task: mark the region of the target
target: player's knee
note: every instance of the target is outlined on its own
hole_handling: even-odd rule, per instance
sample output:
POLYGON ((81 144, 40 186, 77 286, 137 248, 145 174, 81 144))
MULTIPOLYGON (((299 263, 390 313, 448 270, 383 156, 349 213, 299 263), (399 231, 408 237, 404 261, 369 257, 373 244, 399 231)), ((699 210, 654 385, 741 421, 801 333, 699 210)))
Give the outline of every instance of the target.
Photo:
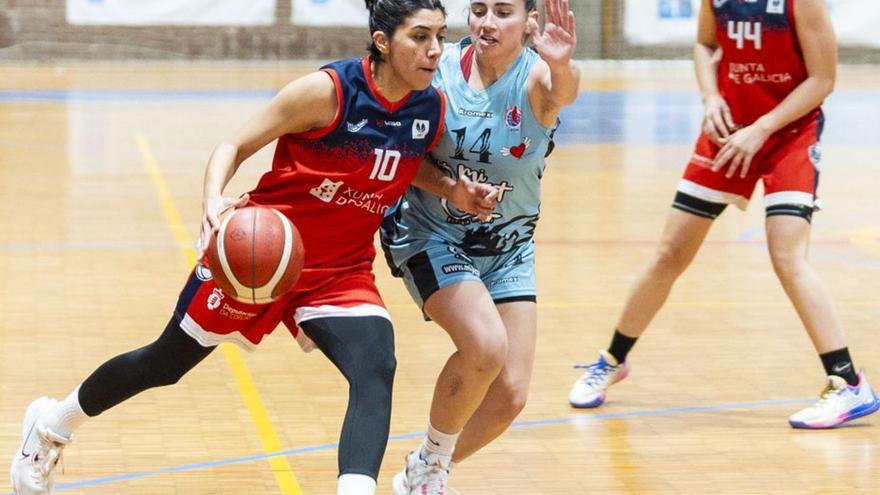
POLYGON ((180 373, 175 370, 161 370, 154 375, 154 381, 153 386, 158 387, 169 386, 177 384, 183 376, 183 373, 180 373))
POLYGON ((133 369, 135 374, 133 375, 135 383, 139 383, 144 389, 173 385, 179 382, 184 373, 178 370, 168 361, 148 347, 134 352, 133 369))
POLYGON ((178 368, 169 356, 162 356, 148 350, 144 355, 141 364, 140 372, 143 380, 150 388, 174 385, 178 383, 185 373, 185 371, 178 368))
POLYGON ((502 326, 500 330, 488 330, 479 332, 470 339, 469 344, 459 349, 459 354, 476 373, 496 375, 504 365, 507 356, 508 344, 506 331, 502 326))
POLYGON ((493 396, 495 397, 496 417, 505 422, 512 422, 522 411, 526 406, 528 395, 528 382, 524 383, 520 381, 503 381, 499 383, 500 387, 493 396))
POLYGON ((691 257, 680 249, 676 249, 674 245, 666 243, 662 243, 651 266, 652 275, 656 278, 669 279, 674 279, 681 275, 690 264, 691 257))
POLYGON ((364 341, 355 345, 348 346, 348 351, 353 352, 351 359, 337 363, 344 368, 343 372, 353 386, 352 389, 362 391, 364 395, 376 400, 390 398, 394 378, 396 371, 397 363, 394 352, 393 335, 393 329, 389 320, 376 317, 367 322, 367 328, 362 329, 364 341))
POLYGON ((363 390, 365 394, 375 399, 390 400, 397 363, 396 359, 392 353, 379 352, 374 356, 365 360, 359 367, 361 371, 353 381, 357 381, 357 388, 363 390))
POLYGON ((773 268, 778 277, 782 280, 789 280, 795 278, 806 263, 806 259, 802 250, 790 246, 771 243, 769 247, 769 252, 773 268))

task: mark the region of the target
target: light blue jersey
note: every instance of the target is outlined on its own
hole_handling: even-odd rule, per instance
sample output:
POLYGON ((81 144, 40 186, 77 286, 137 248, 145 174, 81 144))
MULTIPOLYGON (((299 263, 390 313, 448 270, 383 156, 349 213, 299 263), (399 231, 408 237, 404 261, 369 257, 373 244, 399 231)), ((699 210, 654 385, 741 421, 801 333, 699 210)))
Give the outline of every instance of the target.
POLYGON ((463 75, 460 62, 463 52, 470 44, 470 39, 466 38, 460 42, 446 46, 433 83, 447 95, 445 131, 438 145, 431 153, 438 166, 448 175, 455 178, 466 174, 472 181, 492 184, 500 189, 498 205, 490 222, 480 222, 473 216, 456 209, 445 200, 415 187, 409 187, 394 218, 398 228, 396 232, 386 228, 388 250, 398 264, 422 249, 427 240, 441 239, 456 245, 472 256, 496 256, 506 254, 531 241, 540 210, 540 180, 543 174, 545 157, 552 131, 538 123, 531 110, 527 90, 527 81, 530 70, 541 58, 532 50, 526 49, 502 77, 482 92, 469 87, 463 75))
POLYGON ((455 208, 445 200, 415 187, 409 187, 397 209, 387 215, 382 228, 382 241, 387 260, 395 274, 403 277, 412 296, 421 304, 436 290, 456 282, 477 279, 486 285, 495 300, 535 300, 533 235, 540 213, 540 182, 544 169, 544 161, 553 131, 541 125, 532 112, 528 96, 527 82, 531 69, 541 58, 532 50, 526 49, 500 79, 483 91, 475 91, 468 85, 461 67, 462 53, 470 47, 470 39, 466 38, 455 44, 447 44, 433 81, 447 96, 445 130, 431 156, 446 175, 455 178, 466 175, 475 182, 488 183, 499 188, 498 204, 492 219, 485 223, 455 208))

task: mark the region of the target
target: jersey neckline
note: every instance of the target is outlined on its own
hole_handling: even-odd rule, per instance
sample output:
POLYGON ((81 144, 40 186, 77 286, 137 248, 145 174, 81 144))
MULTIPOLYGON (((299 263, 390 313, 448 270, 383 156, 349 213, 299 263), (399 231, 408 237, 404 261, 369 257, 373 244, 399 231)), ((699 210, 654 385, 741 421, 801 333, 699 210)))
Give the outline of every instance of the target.
POLYGON ((402 99, 396 102, 391 102, 382 95, 376 86, 372 76, 369 56, 363 56, 361 66, 369 89, 374 98, 390 113, 394 113, 406 104, 406 103, 412 95, 414 91, 410 90, 402 99))

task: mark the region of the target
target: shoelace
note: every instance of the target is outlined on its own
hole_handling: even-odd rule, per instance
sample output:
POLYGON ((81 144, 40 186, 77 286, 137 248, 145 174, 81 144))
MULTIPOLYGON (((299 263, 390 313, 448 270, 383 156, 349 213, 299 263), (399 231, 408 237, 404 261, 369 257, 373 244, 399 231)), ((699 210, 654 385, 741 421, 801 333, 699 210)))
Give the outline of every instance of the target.
POLYGON ((423 468, 417 471, 413 485, 415 487, 424 487, 425 491, 421 492, 427 495, 446 495, 446 485, 447 471, 438 464, 429 465, 425 464, 423 468))
POLYGON ((64 468, 62 453, 64 448, 69 440, 61 437, 49 431, 39 432, 40 438, 40 447, 39 452, 35 458, 35 462, 39 463, 38 470, 46 482, 52 470, 60 461, 62 464, 62 472, 64 468))
POLYGON ((817 408, 822 407, 832 396, 839 395, 844 389, 837 389, 828 384, 823 390, 820 395, 819 400, 812 406, 817 408))
POLYGON ((580 379, 584 384, 592 386, 599 383, 606 378, 609 372, 613 371, 616 367, 610 365, 604 362, 597 362, 587 365, 580 364, 572 366, 576 369, 583 369, 588 370, 580 379))

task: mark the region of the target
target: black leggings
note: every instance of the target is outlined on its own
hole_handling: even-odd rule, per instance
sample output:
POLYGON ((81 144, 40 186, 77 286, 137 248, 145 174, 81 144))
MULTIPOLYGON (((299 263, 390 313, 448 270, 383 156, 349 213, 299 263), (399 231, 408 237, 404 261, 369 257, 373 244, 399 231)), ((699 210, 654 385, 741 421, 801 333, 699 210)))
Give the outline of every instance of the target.
POLYGON ((333 317, 310 320, 300 324, 307 335, 336 366, 349 382, 349 402, 340 438, 338 456, 339 474, 361 474, 377 479, 389 436, 393 381, 396 366, 393 329, 390 321, 383 317, 368 316, 364 317, 333 317))
POLYGON ((177 317, 172 317, 165 329, 156 341, 144 347, 114 357, 97 368, 81 385, 78 396, 82 410, 89 416, 94 417, 141 392, 151 388, 176 384, 183 376, 212 352, 215 347, 204 347, 180 329, 177 317))
MULTIPOLYGON (((303 322, 301 326, 307 334, 342 373, 350 384, 348 406, 339 443, 339 474, 362 474, 377 478, 389 435, 393 379, 396 367, 393 330, 390 321, 380 316, 322 318, 303 322)), ((181 329, 176 318, 172 318, 159 338, 149 345, 113 358, 96 369, 82 384, 79 391, 80 406, 88 416, 96 416, 147 389, 174 384, 213 351, 215 347, 203 347, 181 329)))

